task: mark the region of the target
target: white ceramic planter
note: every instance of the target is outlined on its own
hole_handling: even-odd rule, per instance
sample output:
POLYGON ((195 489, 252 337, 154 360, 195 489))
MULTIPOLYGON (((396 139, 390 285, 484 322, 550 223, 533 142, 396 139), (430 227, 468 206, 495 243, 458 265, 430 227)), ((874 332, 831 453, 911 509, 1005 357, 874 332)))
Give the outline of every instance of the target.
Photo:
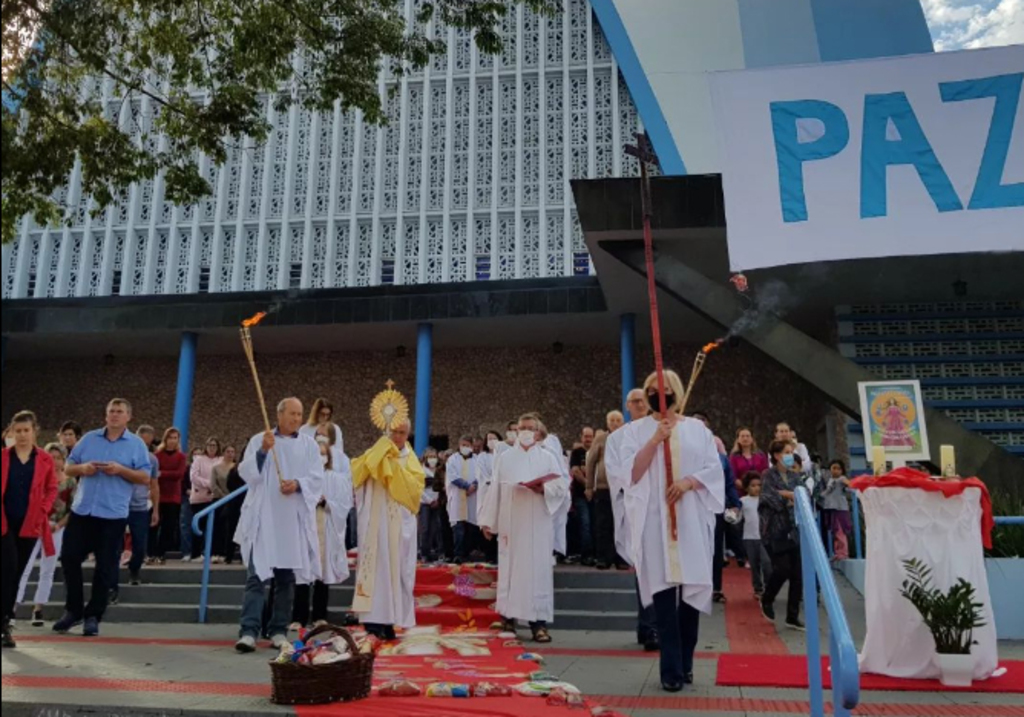
POLYGON ((972 684, 975 661, 974 655, 969 654, 936 654, 935 660, 940 670, 940 681, 943 685, 951 687, 968 687, 972 684))

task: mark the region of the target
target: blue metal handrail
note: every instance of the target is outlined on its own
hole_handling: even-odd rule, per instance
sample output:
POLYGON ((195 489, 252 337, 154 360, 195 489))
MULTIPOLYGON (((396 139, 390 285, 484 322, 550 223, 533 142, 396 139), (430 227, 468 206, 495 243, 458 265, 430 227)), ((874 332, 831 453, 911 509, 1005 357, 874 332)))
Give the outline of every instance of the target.
POLYGON ((194 515, 191 526, 193 533, 197 536, 204 536, 204 532, 200 525, 201 519, 206 518, 206 525, 203 558, 203 564, 199 611, 199 623, 207 623, 208 597, 212 548, 213 524, 216 510, 244 494, 248 491, 248 485, 244 485, 233 492, 208 506, 194 515))
POLYGON ((1024 525, 1024 516, 995 516, 994 519, 995 524, 1000 525, 1024 525))
POLYGON ((853 640, 824 547, 817 531, 809 494, 804 486, 796 489, 795 514, 799 530, 805 611, 808 676, 810 695, 811 717, 824 717, 824 698, 821 668, 821 654, 817 598, 817 586, 820 580, 821 593, 829 623, 830 662, 833 697, 833 714, 839 717, 849 717, 851 711, 859 702, 860 685, 857 655, 853 640))

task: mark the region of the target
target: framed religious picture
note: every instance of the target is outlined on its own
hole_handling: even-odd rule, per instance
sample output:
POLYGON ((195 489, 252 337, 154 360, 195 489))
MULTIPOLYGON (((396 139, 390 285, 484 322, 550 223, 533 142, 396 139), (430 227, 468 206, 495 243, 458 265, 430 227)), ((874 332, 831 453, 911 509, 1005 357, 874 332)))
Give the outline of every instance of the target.
POLYGON ((916 380, 858 381, 862 423, 866 455, 870 457, 875 446, 884 448, 886 455, 899 461, 918 460, 930 460, 930 454, 920 382, 916 380))

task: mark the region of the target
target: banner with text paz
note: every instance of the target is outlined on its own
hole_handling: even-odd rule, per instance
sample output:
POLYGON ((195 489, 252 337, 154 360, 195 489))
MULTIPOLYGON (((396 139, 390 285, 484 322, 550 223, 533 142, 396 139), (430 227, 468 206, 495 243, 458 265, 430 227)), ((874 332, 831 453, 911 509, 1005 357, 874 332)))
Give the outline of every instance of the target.
POLYGON ((798 263, 878 257, 1024 250, 1024 45, 998 48, 780 68, 713 73, 711 85, 722 167, 731 269, 738 271, 798 263))

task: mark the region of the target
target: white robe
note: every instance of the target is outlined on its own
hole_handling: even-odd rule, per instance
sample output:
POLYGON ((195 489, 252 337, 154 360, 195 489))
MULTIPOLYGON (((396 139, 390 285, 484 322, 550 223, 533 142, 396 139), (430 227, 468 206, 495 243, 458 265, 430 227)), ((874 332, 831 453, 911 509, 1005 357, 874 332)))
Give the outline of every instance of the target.
POLYGON ((682 600, 701 612, 710 613, 713 587, 712 568, 716 514, 724 511, 724 475, 712 434, 699 420, 689 418, 680 420, 675 430, 680 453, 675 457, 678 474, 675 478, 693 477, 701 484, 699 488, 685 493, 675 505, 679 538, 671 548, 668 512, 664 497, 666 490, 666 471, 663 445, 659 445, 648 470, 637 483, 632 484, 632 471, 637 454, 655 434, 658 423, 653 417, 647 417, 621 427, 622 437, 606 446, 606 470, 616 486, 626 484, 625 505, 630 536, 630 559, 637 571, 642 605, 653 604, 653 594, 682 585, 682 600), (680 572, 673 577, 673 566, 678 566, 680 572))
POLYGON ((481 525, 488 527, 498 540, 498 577, 497 610, 502 617, 527 621, 552 621, 554 617, 553 553, 553 527, 554 517, 565 497, 568 486, 561 477, 546 482, 543 494, 537 494, 519 485, 541 477, 562 474, 561 463, 547 451, 538 447, 527 450, 518 447, 502 453, 495 467, 495 479, 480 512, 481 525))
MULTIPOLYGON (((618 556, 631 564, 631 557, 629 531, 625 506, 625 493, 628 483, 624 483, 606 470, 606 474, 611 494, 615 542, 616 549, 618 556)), ((617 445, 611 450, 616 451, 620 450, 618 446, 625 435, 620 428, 608 436, 605 451, 607 456, 608 448, 613 442, 617 445)))
POLYGON ((324 472, 319 448, 313 439, 301 434, 295 437, 276 435, 275 448, 265 458, 261 471, 258 467, 257 454, 263 444, 262 432, 250 440, 238 469, 240 476, 248 485, 234 541, 240 545, 243 562, 252 566, 260 579, 265 581, 273 578, 273 569, 292 569, 299 584, 308 584, 321 578, 321 563, 315 509, 323 493, 324 472), (299 481, 301 492, 287 496, 280 493, 277 469, 273 453, 277 455, 283 479, 299 481))
POLYGON ((476 495, 477 511, 477 516, 473 516, 479 526, 478 516, 483 504, 486 500, 486 496, 493 482, 495 463, 497 459, 497 453, 492 453, 484 452, 477 455, 476 459, 478 463, 479 489, 476 495))
POLYGON ((459 522, 467 522, 477 526, 477 518, 478 494, 469 495, 467 490, 460 489, 453 484, 455 480, 463 480, 470 484, 474 483, 480 484, 480 457, 472 455, 468 458, 462 456, 460 452, 449 457, 446 466, 446 487, 448 502, 447 508, 450 523, 453 527, 459 522))
POLYGON ((353 505, 353 493, 350 463, 343 453, 341 465, 332 463, 337 469, 325 471, 323 495, 326 505, 322 508, 318 508, 318 522, 323 519, 323 535, 321 544, 322 558, 321 581, 329 585, 344 583, 349 577, 350 573, 346 543, 347 518, 353 505))
MULTIPOLYGON (((363 623, 390 625, 406 628, 416 626, 414 592, 416 572, 418 532, 417 516, 391 498, 382 484, 376 480, 369 479, 357 490, 355 495, 358 514, 358 540, 360 546, 367 546, 373 511, 378 513, 377 540, 377 557, 374 573, 374 587, 370 612, 359 613, 363 623), (395 512, 400 522, 400 539, 397 547, 398 563, 395 567, 398 580, 398 590, 394 589, 392 583, 391 549, 388 526, 388 512, 395 512)), ((401 460, 405 463, 411 453, 407 445, 401 452, 401 460)), ((364 557, 360 549, 360 561, 364 557)))
POLYGON ((566 489, 562 503, 557 509, 553 526, 553 550, 562 555, 567 555, 566 531, 568 515, 571 507, 571 478, 568 467, 568 460, 565 456, 563 447, 556 435, 549 435, 541 444, 544 449, 548 451, 557 459, 561 474, 565 482, 566 489))
MULTIPOLYGON (((332 459, 333 465, 339 465, 338 459, 340 455, 344 454, 344 442, 342 430, 337 424, 331 424, 334 430, 335 442, 332 447, 332 459)), ((307 435, 311 437, 315 440, 317 432, 318 425, 307 425, 302 426, 299 431, 301 435, 307 435)))

